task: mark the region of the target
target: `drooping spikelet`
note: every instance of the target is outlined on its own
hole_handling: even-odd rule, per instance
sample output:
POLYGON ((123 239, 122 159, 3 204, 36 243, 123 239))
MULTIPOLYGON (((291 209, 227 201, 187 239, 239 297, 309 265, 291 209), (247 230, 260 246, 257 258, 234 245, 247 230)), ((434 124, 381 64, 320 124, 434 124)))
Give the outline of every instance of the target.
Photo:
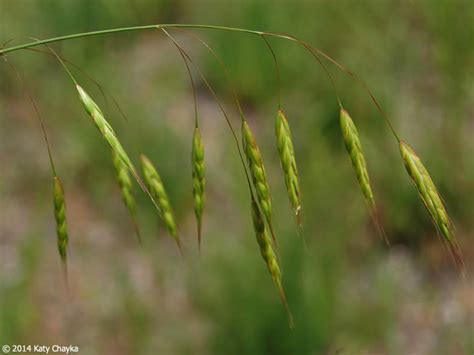
MULTIPOLYGON (((80 99, 86 111, 90 116, 103 137, 112 149, 118 158, 122 160, 123 164, 123 167, 127 167, 141 188, 148 194, 157 210, 161 210, 157 202, 144 185, 137 172, 131 160, 119 140, 113 129, 104 116, 100 108, 85 91, 82 87, 76 84, 76 88, 78 91, 80 99)), ((137 227, 134 228, 138 231, 137 227)))
POLYGON ((279 293, 280 299, 287 311, 291 327, 293 325, 293 321, 291 313, 289 309, 285 293, 282 282, 282 277, 280 267, 277 258, 273 249, 271 241, 267 233, 263 216, 257 203, 252 197, 251 205, 253 224, 256 237, 262 257, 266 264, 275 285, 279 293))
POLYGON ((429 173, 414 150, 407 144, 407 143, 400 141, 400 151, 407 171, 414 183, 423 202, 439 232, 446 242, 455 262, 463 272, 464 269, 463 259, 459 248, 456 242, 452 224, 442 199, 429 173))
POLYGON ((54 214, 56 222, 57 241, 58 251, 62 262, 64 267, 66 267, 67 259, 68 236, 68 232, 66 216, 66 210, 64 190, 61 181, 59 177, 55 176, 54 179, 54 214))
POLYGON ((353 168, 355 170, 358 182, 370 211, 370 214, 373 221, 378 230, 380 237, 384 240, 387 245, 390 245, 389 241, 379 220, 375 206, 375 202, 371 186, 366 163, 359 137, 357 128, 346 110, 341 109, 340 114, 340 124, 346 149, 349 154, 353 168))
POLYGON ((151 162, 144 154, 140 156, 142 167, 144 181, 150 193, 157 205, 160 217, 171 235, 176 241, 179 247, 180 246, 180 242, 174 217, 174 214, 167 194, 162 181, 156 169, 151 162))
POLYGON ((204 148, 200 131, 198 127, 195 127, 192 146, 192 170, 193 186, 194 208, 197 223, 198 245, 200 250, 201 240, 202 218, 205 194, 204 194, 206 181, 205 178, 204 152, 204 148))
POLYGON ((262 158, 258 145, 250 127, 246 121, 242 121, 242 142, 244 151, 252 178, 254 187, 256 191, 258 199, 258 203, 270 228, 271 234, 276 247, 277 247, 277 243, 275 235, 273 231, 272 216, 272 206, 268 183, 262 158))
POLYGON ((375 206, 375 203, 373 194, 368 173, 366 161, 362 149, 357 128, 348 113, 343 109, 340 110, 340 123, 344 141, 347 150, 350 156, 351 161, 357 177, 358 182, 367 203, 372 210, 375 206))
POLYGON ((301 210, 300 191, 298 173, 292 139, 291 131, 286 117, 282 110, 278 110, 275 125, 275 131, 278 151, 279 153, 281 165, 284 173, 286 186, 289 198, 299 224, 301 224, 301 218, 300 220, 301 210))
POLYGON ((141 242, 141 238, 140 233, 136 219, 136 203, 133 192, 133 185, 129 169, 124 162, 119 156, 114 149, 111 150, 112 156, 112 160, 116 175, 116 178, 119 185, 123 201, 130 215, 139 242, 141 242))
POLYGON ((77 85, 76 86, 77 91, 78 89, 79 97, 86 111, 91 117, 104 138, 117 155, 124 163, 136 177, 135 169, 131 161, 117 137, 113 129, 104 116, 102 112, 96 103, 92 99, 85 91, 81 86, 77 85))

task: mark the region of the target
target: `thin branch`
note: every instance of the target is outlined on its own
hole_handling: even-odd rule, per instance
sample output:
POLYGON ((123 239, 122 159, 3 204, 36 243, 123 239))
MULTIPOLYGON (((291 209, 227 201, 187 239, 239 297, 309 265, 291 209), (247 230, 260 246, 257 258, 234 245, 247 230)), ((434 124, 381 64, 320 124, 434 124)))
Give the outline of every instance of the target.
POLYGON ((12 69, 22 85, 25 92, 34 109, 40 125, 42 133, 46 146, 50 164, 53 175, 55 177, 57 176, 54 161, 52 156, 52 152, 47 133, 45 124, 38 106, 27 84, 25 78, 21 74, 18 69, 14 64, 9 61, 5 55, 1 55, 7 64, 12 69))
MULTIPOLYGON (((83 75, 92 83, 97 87, 107 105, 107 97, 111 98, 120 114, 121 114, 125 121, 129 121, 127 117, 121 108, 117 101, 110 92, 97 81, 86 71, 63 56, 58 54, 64 62, 80 72, 83 75)), ((56 56, 52 53, 48 51, 44 51, 36 48, 27 48, 26 50, 38 53, 43 54, 57 60, 56 56)))
POLYGON ((235 142, 244 171, 249 188, 251 197, 254 198, 252 187, 250 180, 249 174, 247 168, 235 129, 233 127, 229 117, 222 103, 214 90, 200 69, 192 60, 181 45, 163 28, 160 28, 186 58, 191 64, 193 64, 201 78, 207 87, 209 91, 218 105, 230 129, 235 142))
POLYGON ((278 109, 281 110, 281 82, 280 69, 276 54, 275 53, 269 41, 266 39, 264 34, 262 34, 261 37, 264 41, 272 56, 275 65, 276 77, 277 81, 278 99, 278 109))
POLYGON ((232 77, 227 67, 224 62, 211 46, 205 41, 194 33, 187 30, 179 29, 180 31, 185 33, 192 37, 202 44, 212 55, 216 60, 221 67, 223 71, 227 81, 231 89, 233 97, 239 112, 242 121, 245 121, 245 115, 242 108, 240 101, 238 97, 232 77))
MULTIPOLYGON (((191 70, 189 66, 187 58, 183 50, 178 46, 177 47, 177 48, 181 56, 186 67, 189 78, 191 83, 193 94, 194 105, 195 121, 195 126, 197 129, 198 125, 198 119, 197 100, 197 96, 196 89, 194 81, 191 70)), ((162 29, 165 34, 169 37, 171 38, 168 32, 164 29, 162 29)))

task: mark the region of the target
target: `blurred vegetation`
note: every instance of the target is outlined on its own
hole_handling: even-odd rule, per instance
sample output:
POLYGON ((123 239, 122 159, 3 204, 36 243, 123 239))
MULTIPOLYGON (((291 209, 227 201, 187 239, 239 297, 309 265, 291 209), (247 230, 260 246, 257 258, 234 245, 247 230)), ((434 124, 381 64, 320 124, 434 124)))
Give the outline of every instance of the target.
MULTIPOLYGON (((289 331, 286 316, 260 256, 252 230, 249 199, 243 173, 230 133, 203 83, 198 80, 199 107, 208 167, 208 198, 205 212, 202 255, 198 255, 192 208, 190 155, 193 120, 191 90, 179 54, 163 34, 151 31, 78 39, 53 45, 60 53, 88 72, 114 95, 128 117, 128 123, 84 76, 76 74, 102 107, 135 160, 141 150, 154 160, 168 189, 185 243, 185 257, 181 260, 172 240, 167 236, 146 196, 139 193, 139 217, 145 239, 143 249, 137 244, 116 184, 108 149, 84 113, 64 72, 52 58, 26 50, 8 55, 25 76, 46 121, 59 174, 64 181, 70 226, 70 292, 65 291, 56 249, 52 208, 52 179, 38 123, 20 85, 7 65, 0 67, 0 211, 0 344, 74 344, 85 354, 469 354, 474 353, 474 291, 472 269, 474 218, 474 105, 474 2, 466 0, 349 1, 179 0, 52 1, 4 0, 0 1, 0 43, 18 44, 36 38, 123 26, 173 22, 206 23, 292 33, 327 52, 367 81, 399 132, 421 155, 448 205, 468 267, 467 279, 461 280, 402 166, 397 145, 364 89, 329 63, 343 102, 359 126, 383 224, 392 243, 389 249, 381 242, 370 221, 339 133, 337 98, 323 70, 303 48, 283 40, 271 39, 281 65, 283 106, 292 127, 303 190, 306 249, 296 231, 279 166, 272 126, 278 102, 274 65, 263 41, 255 36, 203 30, 194 31, 207 40, 225 61, 261 146, 273 194, 277 232, 281 245, 285 285, 297 327, 289 331)), ((211 81, 239 127, 230 86, 214 58, 183 32, 172 31, 211 81)))

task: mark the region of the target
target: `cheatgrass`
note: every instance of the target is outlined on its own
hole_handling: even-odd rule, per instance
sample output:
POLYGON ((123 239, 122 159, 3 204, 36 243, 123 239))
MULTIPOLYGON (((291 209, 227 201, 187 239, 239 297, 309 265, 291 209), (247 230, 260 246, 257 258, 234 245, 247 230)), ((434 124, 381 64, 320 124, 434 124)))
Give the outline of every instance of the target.
MULTIPOLYGON (((162 25, 138 26, 105 30, 52 38, 0 49, 0 55, 5 59, 6 53, 75 38, 121 32, 162 29, 170 40, 177 46, 187 68, 195 95, 195 88, 188 62, 192 63, 190 56, 165 28, 192 27, 242 32, 263 37, 270 36, 294 42, 309 50, 321 65, 337 90, 331 75, 319 57, 328 61, 360 83, 372 100, 400 145, 400 150, 405 166, 417 189, 419 195, 430 215, 438 231, 458 266, 464 267, 461 252, 456 242, 453 226, 443 201, 430 175, 418 156, 406 143, 402 142, 372 93, 364 81, 324 52, 290 35, 211 25, 170 24, 162 25)), ((245 119, 234 89, 234 94, 242 119, 241 129, 243 154, 236 135, 228 116, 209 82, 196 67, 203 81, 221 109, 235 140, 242 161, 250 191, 253 225, 260 252, 279 294, 281 301, 286 306, 291 324, 292 320, 282 281, 282 271, 279 263, 277 242, 273 227, 272 203, 268 181, 261 153, 253 132, 245 119)), ((99 107, 77 82, 63 60, 51 47, 52 52, 64 67, 75 85, 84 108, 112 150, 113 161, 123 200, 133 220, 135 219, 136 205, 133 193, 132 175, 145 192, 150 196, 166 228, 181 250, 178 232, 173 210, 166 190, 156 168, 146 156, 142 155, 140 159, 145 184, 143 184, 130 158, 110 124, 99 107)), ((276 143, 285 180, 286 189, 293 211, 299 222, 302 208, 300 185, 291 131, 285 114, 279 109, 275 124, 276 143)), ((340 109, 340 124, 345 146, 349 155, 361 191, 374 219, 379 227, 375 211, 375 202, 366 162, 357 128, 347 111, 340 109)), ((193 138, 191 160, 192 167, 194 211, 197 222, 198 243, 200 246, 206 182, 204 168, 204 149, 201 135, 197 126, 197 110, 196 113, 196 127, 193 138)), ((60 257, 65 267, 68 253, 68 231, 66 217, 66 205, 61 180, 57 177, 43 122, 39 116, 45 138, 54 178, 54 212, 57 228, 57 245, 60 257)), ((280 78, 276 55, 269 43, 265 40, 275 60, 278 83, 280 78)), ((228 75, 222 61, 225 74, 228 75)))
POLYGON ((193 189, 194 209, 197 225, 198 245, 200 250, 201 243, 202 225, 202 219, 205 200, 205 189, 206 181, 205 176, 204 153, 204 147, 201 134, 199 128, 195 127, 193 138, 191 160, 192 167, 193 189))
POLYGON ((456 241, 452 222, 447 212, 445 205, 441 196, 429 173, 419 157, 411 147, 406 143, 401 141, 399 145, 401 155, 408 173, 415 185, 419 194, 437 229, 446 243, 457 265, 463 270, 464 266, 462 255, 460 250, 456 241))
POLYGON ((282 110, 278 110, 278 111, 275 123, 275 130, 277 146, 279 154, 281 166, 283 170, 287 192, 294 212, 299 224, 301 224, 301 214, 302 206, 300 196, 300 186, 296 161, 292 138, 290 127, 287 118, 282 110))
POLYGON ((171 237, 175 239, 180 247, 180 242, 179 238, 173 210, 171 206, 169 198, 161 178, 157 170, 150 160, 143 154, 139 157, 142 165, 143 178, 149 192, 158 206, 159 215, 166 227, 171 237))

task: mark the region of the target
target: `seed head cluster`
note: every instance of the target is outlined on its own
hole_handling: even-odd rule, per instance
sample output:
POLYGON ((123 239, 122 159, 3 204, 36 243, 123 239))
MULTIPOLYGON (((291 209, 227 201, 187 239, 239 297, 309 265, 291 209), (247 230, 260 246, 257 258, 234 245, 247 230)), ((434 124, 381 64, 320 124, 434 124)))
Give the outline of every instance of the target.
MULTIPOLYGON (((135 225, 138 237, 140 238, 136 222, 137 206, 134 195, 132 176, 151 198, 166 229, 182 250, 172 205, 158 171, 149 158, 142 154, 140 162, 144 185, 130 158, 110 124, 99 107, 88 94, 76 81, 62 59, 53 51, 55 55, 67 71, 75 86, 85 110, 111 149, 112 160, 123 201, 135 225)), ((273 227, 272 203, 268 181, 261 153, 254 134, 243 114, 237 97, 235 97, 242 117, 241 135, 242 141, 242 151, 237 138, 237 144, 250 189, 253 226, 260 253, 267 267, 280 298, 287 311, 291 325, 292 321, 283 285, 278 246, 273 227)), ((409 145, 401 141, 387 118, 387 122, 398 141, 401 155, 408 173, 415 185, 419 195, 458 266, 464 267, 461 252, 456 242, 452 224, 443 201, 430 175, 418 156, 409 145)), ((276 114, 275 126, 276 144, 289 200, 293 211, 300 226, 302 208, 300 184, 291 130, 285 113, 280 108, 276 114)), ((378 226, 375 210, 375 202, 366 162, 357 127, 347 111, 341 107, 339 121, 343 139, 364 198, 378 226)), ((194 210, 197 225, 198 245, 200 250, 206 184, 203 140, 197 122, 196 110, 196 123, 192 140, 191 163, 194 210)), ((66 265, 68 250, 68 232, 64 191, 61 180, 57 177, 45 133, 54 179, 54 214, 56 222, 57 245, 61 261, 66 265)), ((203 76, 205 82, 221 108, 235 138, 236 136, 233 127, 212 88, 203 76)), ((187 66, 188 55, 178 46, 187 66)), ((10 48, 10 50, 30 47, 27 45, 10 48)), ((194 84, 191 72, 188 68, 194 90, 194 84)), ((175 44, 178 43, 165 31, 175 44)), ((269 46, 276 62, 276 57, 269 46)), ((368 90, 378 108, 376 101, 368 90)), ((42 41, 45 44, 52 41, 42 41)))

